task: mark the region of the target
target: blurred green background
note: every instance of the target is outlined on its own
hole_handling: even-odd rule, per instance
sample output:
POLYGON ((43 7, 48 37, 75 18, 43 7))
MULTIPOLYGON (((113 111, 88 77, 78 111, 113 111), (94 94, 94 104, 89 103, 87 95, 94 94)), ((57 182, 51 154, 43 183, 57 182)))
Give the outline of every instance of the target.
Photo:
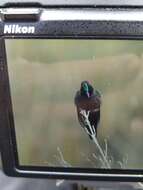
POLYGON ((143 45, 142 41, 117 40, 6 40, 6 47, 12 98, 19 158, 20 164, 25 165, 54 166, 61 166, 60 159, 60 154, 57 148, 62 152, 64 159, 74 167, 102 167, 99 158, 99 153, 95 145, 80 126, 77 119, 74 98, 76 92, 80 87, 81 81, 86 80, 90 81, 95 88, 101 91, 102 95, 101 117, 100 126, 98 129, 98 140, 103 150, 105 150, 105 140, 107 141, 108 149, 108 157, 111 162, 112 168, 127 168, 134 169, 143 167, 143 152, 142 148, 143 126, 143 92, 142 88, 143 84, 143 45))

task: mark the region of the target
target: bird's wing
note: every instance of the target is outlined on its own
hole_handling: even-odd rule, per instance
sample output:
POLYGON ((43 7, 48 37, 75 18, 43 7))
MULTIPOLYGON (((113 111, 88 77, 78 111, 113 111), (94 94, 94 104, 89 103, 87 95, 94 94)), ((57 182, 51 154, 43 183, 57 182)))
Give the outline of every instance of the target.
POLYGON ((80 92, 78 90, 75 95, 74 100, 75 105, 77 105, 77 102, 80 95, 80 92))
POLYGON ((95 90, 95 94, 96 96, 101 97, 102 95, 100 91, 99 90, 95 90))

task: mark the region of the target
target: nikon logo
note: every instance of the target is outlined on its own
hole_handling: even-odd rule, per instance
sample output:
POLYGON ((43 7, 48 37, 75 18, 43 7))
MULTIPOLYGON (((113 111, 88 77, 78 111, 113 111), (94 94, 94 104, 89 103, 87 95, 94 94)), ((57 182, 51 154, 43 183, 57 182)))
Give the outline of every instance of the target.
POLYGON ((35 31, 35 27, 33 26, 21 26, 17 24, 16 25, 14 24, 12 25, 5 25, 4 28, 4 34, 12 34, 16 33, 17 34, 22 34, 20 33, 24 34, 28 34, 36 32, 35 31))

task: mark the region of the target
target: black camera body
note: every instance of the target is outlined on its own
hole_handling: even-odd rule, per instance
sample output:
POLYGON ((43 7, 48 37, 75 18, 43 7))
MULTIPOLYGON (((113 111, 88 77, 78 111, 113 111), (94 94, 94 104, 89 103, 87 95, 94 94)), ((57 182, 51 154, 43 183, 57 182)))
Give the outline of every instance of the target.
POLYGON ((10 176, 23 177, 31 177, 50 178, 61 179, 84 180, 129 181, 143 181, 143 169, 113 169, 97 168, 97 169, 74 167, 60 167, 32 166, 26 166, 19 163, 18 153, 15 130, 10 85, 11 84, 8 73, 5 44, 5 40, 26 39, 47 39, 51 40, 55 39, 60 41, 61 39, 74 40, 86 40, 143 40, 143 9, 141 4, 131 4, 129 3, 123 4, 119 2, 107 4, 99 2, 91 2, 88 4, 85 2, 76 2, 70 3, 58 3, 52 4, 51 2, 47 5, 36 3, 8 3, 1 5, 0 12, 0 80, 0 140, 3 169, 6 174, 10 176))

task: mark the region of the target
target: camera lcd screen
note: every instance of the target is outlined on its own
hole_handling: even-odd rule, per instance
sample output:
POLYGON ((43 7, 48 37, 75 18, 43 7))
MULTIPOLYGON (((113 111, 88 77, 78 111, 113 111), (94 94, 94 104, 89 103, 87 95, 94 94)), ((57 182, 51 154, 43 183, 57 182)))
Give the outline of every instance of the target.
POLYGON ((40 39, 6 39, 5 42, 9 77, 13 112, 19 163, 22 166, 41 166, 58 167, 91 168, 134 169, 138 169, 143 168, 143 153, 142 148, 143 142, 142 140, 143 134, 143 44, 141 41, 121 40, 59 40, 48 39, 44 40, 40 39))

